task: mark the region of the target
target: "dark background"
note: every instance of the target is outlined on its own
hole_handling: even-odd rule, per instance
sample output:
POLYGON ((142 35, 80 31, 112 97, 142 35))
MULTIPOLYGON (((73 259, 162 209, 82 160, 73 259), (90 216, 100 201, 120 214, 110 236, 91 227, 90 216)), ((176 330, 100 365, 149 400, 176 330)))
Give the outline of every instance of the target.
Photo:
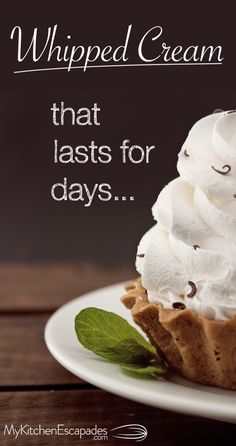
POLYGON ((137 242, 142 234, 152 224, 151 207, 162 187, 177 175, 176 167, 177 155, 189 129, 196 120, 218 107, 228 109, 234 108, 236 104, 235 77, 235 26, 234 3, 198 2, 164 2, 95 2, 70 1, 66 2, 22 2, 18 4, 9 2, 0 19, 1 30, 0 125, 1 158, 0 167, 1 212, 0 261, 77 260, 95 261, 106 264, 133 264, 137 242), (152 67, 91 69, 86 71, 28 73, 14 75, 13 70, 21 68, 16 62, 16 44, 9 39, 12 27, 18 25, 24 28, 25 35, 31 36, 34 26, 46 31, 48 26, 58 25, 62 41, 67 34, 71 34, 75 42, 83 44, 118 45, 123 43, 127 28, 132 22, 133 28, 129 49, 131 62, 135 62, 137 43, 146 31, 157 24, 163 27, 163 41, 175 45, 223 45, 223 66, 197 67, 152 67), (65 175, 72 182, 85 182, 91 185, 97 182, 107 182, 120 194, 135 195, 135 202, 102 202, 96 199, 88 209, 79 202, 55 202, 50 195, 51 184, 62 180, 65 175), (93 139, 100 144, 109 144, 113 149, 113 162, 106 165, 53 165, 53 143, 54 137, 69 145, 87 144, 93 139), (76 108, 86 106, 91 107, 96 101, 101 108, 101 126, 82 127, 69 125, 53 127, 50 111, 53 102, 61 102, 76 108), (120 153, 119 145, 124 138, 130 139, 132 144, 147 145, 156 145, 157 149, 149 165, 122 165, 119 159, 120 153))

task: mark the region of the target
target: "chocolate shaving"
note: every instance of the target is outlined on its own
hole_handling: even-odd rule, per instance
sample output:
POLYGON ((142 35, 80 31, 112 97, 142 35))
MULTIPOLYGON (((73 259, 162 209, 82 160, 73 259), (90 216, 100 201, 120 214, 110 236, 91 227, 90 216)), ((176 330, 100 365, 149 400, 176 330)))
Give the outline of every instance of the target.
POLYGON ((187 158, 188 157, 190 156, 187 151, 187 149, 184 150, 184 154, 187 158))
POLYGON ((183 310, 186 309, 185 303, 184 305, 182 302, 174 302, 172 305, 173 308, 175 309, 179 309, 183 310))
POLYGON ((142 258, 146 255, 143 253, 141 254, 137 254, 137 257, 142 258))
POLYGON ((227 114, 235 113, 236 111, 236 109, 235 109, 228 111, 227 114))
POLYGON ((219 108, 215 108, 217 109, 214 109, 212 113, 214 114, 217 113, 223 112, 223 109, 219 108))
POLYGON ((236 198, 236 194, 232 195, 235 197, 233 198, 236 198))
POLYGON ((200 248, 200 246, 198 245, 193 245, 194 250, 196 250, 200 248))
POLYGON ((192 298, 196 293, 197 289, 195 283, 191 281, 188 281, 188 284, 191 288, 190 294, 189 292, 187 295, 188 298, 192 298))
POLYGON ((231 166, 229 165, 225 165, 221 168, 224 170, 219 170, 214 167, 215 166, 211 166, 212 169, 218 173, 224 175, 228 174, 231 170, 231 166))

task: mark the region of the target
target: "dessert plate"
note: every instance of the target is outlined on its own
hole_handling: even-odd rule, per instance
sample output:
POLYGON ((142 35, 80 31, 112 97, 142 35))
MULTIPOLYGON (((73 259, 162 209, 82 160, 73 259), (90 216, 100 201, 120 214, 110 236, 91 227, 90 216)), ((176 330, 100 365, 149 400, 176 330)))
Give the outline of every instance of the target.
POLYGON ((141 378, 129 375, 122 371, 118 365, 107 363, 82 347, 78 341, 74 329, 74 319, 77 313, 87 307, 95 307, 114 312, 125 318, 134 326, 129 311, 120 303, 120 298, 124 292, 123 283, 96 290, 73 300, 63 306, 54 313, 48 321, 45 330, 45 339, 48 349, 59 363, 75 375, 92 384, 112 393, 144 404, 169 410, 229 422, 236 424, 236 392, 200 385, 184 379, 171 372, 166 378, 141 378))

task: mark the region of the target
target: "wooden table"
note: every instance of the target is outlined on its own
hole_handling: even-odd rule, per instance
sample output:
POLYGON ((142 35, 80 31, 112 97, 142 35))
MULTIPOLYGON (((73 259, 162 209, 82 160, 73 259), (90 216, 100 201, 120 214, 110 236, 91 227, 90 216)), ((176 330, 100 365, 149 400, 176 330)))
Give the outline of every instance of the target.
MULTIPOLYGON (((93 289, 132 277, 135 273, 127 268, 108 268, 87 264, 39 264, 35 265, 21 264, 2 264, 0 268, 0 414, 0 445, 17 445, 21 446, 48 445, 95 444, 93 440, 84 438, 80 440, 75 436, 22 436, 15 440, 9 435, 3 435, 4 426, 14 424, 16 427, 27 424, 34 428, 40 424, 44 427, 54 427, 58 424, 63 424, 70 428, 92 427, 96 424, 109 429, 123 424, 136 423, 142 424, 148 429, 148 436, 143 444, 152 445, 185 445, 236 444, 236 426, 224 423, 174 413, 148 407, 113 395, 94 387, 74 376, 60 366, 48 352, 45 345, 43 335, 45 323, 53 311, 71 298, 93 289)), ((98 441, 97 444, 127 445, 136 443, 132 441, 111 439, 107 441, 98 441)))

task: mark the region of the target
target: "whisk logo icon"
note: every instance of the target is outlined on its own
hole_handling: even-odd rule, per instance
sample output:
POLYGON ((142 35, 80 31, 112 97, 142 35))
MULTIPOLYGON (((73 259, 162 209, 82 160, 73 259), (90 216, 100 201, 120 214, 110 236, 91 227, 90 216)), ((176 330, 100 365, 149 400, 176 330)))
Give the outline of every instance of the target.
POLYGON ((138 424, 127 424, 111 429, 110 433, 111 432, 113 432, 113 437, 115 438, 127 440, 135 440, 136 442, 140 442, 146 439, 146 438, 148 434, 147 428, 142 425, 138 424))

